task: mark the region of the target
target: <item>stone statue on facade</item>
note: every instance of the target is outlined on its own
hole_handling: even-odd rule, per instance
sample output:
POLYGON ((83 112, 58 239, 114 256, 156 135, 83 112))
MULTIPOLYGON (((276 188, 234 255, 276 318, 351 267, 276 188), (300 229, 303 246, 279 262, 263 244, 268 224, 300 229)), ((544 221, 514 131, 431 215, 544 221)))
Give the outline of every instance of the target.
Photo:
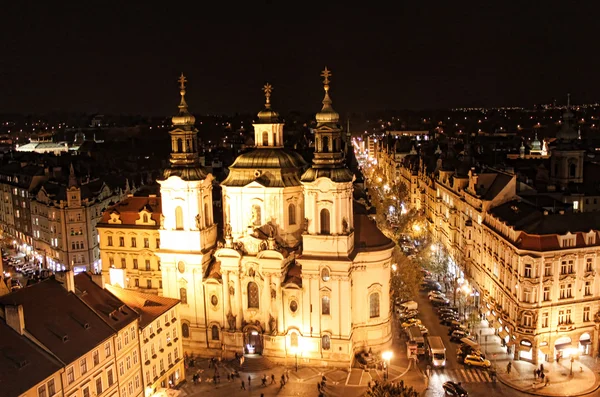
POLYGON ((198 214, 195 217, 195 221, 196 227, 199 231, 201 228, 201 216, 202 215, 198 214))
POLYGON ((232 235, 232 228, 230 223, 227 223, 225 226, 224 234, 226 238, 230 238, 232 235))
POLYGON ((230 296, 234 296, 235 294, 235 289, 233 285, 230 285, 229 288, 229 292, 230 296))
POLYGON ((343 234, 347 234, 349 230, 348 220, 344 217, 342 220, 342 222, 343 234))
POLYGON ((227 320, 229 328, 229 330, 235 330, 236 318, 236 316, 231 313, 231 310, 227 315, 227 320))
POLYGON ((272 335, 275 335, 277 331, 277 322, 276 318, 269 314, 269 319, 268 323, 269 327, 269 330, 272 335))
POLYGON ((273 288, 271 288, 271 299, 274 300, 276 299, 277 294, 275 289, 273 288))
POLYGON ((164 225, 165 217, 162 213, 160 216, 160 228, 163 229, 164 229, 164 225))

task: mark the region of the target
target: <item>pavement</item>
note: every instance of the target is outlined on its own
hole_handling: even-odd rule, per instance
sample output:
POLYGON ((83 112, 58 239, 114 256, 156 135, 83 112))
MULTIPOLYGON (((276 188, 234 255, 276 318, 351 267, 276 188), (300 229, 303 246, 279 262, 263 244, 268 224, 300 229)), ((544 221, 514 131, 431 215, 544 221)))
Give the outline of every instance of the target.
POLYGON ((488 322, 484 320, 475 328, 475 332, 480 335, 478 342, 486 354, 486 358, 490 359, 497 372, 498 380, 507 386, 524 393, 542 396, 579 396, 591 394, 600 387, 600 366, 591 356, 581 356, 574 360, 571 374, 571 362, 569 358, 565 358, 558 363, 543 362, 545 377, 543 381, 534 375, 534 371, 540 367, 525 360, 513 360, 513 354, 507 354, 506 347, 502 347, 500 337, 494 335, 494 330, 488 326, 488 322), (510 373, 507 372, 507 365, 510 361, 512 367, 510 373))

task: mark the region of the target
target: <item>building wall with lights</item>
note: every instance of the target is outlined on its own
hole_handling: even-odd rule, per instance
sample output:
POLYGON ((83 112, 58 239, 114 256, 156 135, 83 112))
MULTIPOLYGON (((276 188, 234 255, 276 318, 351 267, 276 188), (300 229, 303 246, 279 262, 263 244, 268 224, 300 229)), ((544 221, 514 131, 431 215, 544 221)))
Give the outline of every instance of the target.
POLYGON ((515 359, 525 359, 536 363, 544 360, 554 361, 557 355, 596 354, 598 347, 598 334, 597 325, 600 320, 600 289, 599 268, 600 244, 595 213, 561 213, 551 214, 529 204, 517 196, 515 175, 489 170, 479 174, 473 169, 466 175, 458 175, 455 171, 427 170, 422 157, 419 162, 405 162, 402 169, 403 181, 410 186, 410 202, 425 214, 433 238, 441 243, 480 297, 472 300, 487 317, 496 332, 512 349, 515 359))
POLYGON ((162 294, 162 277, 160 259, 155 253, 160 247, 160 236, 159 232, 161 212, 161 198, 154 195, 147 197, 139 197, 131 195, 115 205, 110 207, 106 210, 97 226, 99 235, 100 257, 103 264, 102 272, 105 279, 110 281, 110 285, 117 285, 121 287, 156 294, 162 294))

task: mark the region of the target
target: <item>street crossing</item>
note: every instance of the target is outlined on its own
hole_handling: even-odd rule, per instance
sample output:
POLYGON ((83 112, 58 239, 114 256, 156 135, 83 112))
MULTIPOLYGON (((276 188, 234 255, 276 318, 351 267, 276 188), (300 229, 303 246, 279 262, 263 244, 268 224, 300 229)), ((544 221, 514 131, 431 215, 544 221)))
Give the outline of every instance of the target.
POLYGON ((433 372, 432 377, 445 378, 443 379, 439 379, 444 381, 451 380, 456 382, 469 383, 491 383, 492 381, 490 374, 486 370, 463 368, 465 369, 457 369, 435 370, 433 372))

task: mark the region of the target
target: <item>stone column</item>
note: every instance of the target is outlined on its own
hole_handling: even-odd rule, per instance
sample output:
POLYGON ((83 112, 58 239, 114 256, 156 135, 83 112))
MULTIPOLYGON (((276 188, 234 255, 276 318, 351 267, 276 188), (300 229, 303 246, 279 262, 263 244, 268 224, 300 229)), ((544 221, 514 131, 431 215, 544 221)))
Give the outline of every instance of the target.
POLYGON ((263 320, 264 324, 264 330, 268 332, 268 327, 270 303, 270 273, 263 273, 263 285, 262 292, 260 300, 260 304, 261 316, 263 320))
POLYGON ((532 347, 532 360, 533 364, 537 365, 538 363, 538 351, 537 342, 534 342, 533 346, 532 347))
POLYGON ((283 301, 281 285, 281 279, 280 275, 276 273, 272 275, 273 280, 275 284, 276 296, 276 300, 275 304, 277 309, 277 333, 282 335, 284 331, 283 312, 283 301))
POLYGON ((243 309, 242 302, 241 278, 241 276, 239 273, 234 275, 235 279, 235 294, 237 303, 236 312, 237 310, 236 317, 236 330, 242 330, 243 309))
POLYGON ((223 281, 223 297, 224 313, 225 319, 228 317, 226 317, 231 310, 230 305, 229 282, 229 271, 225 271, 222 273, 223 281))

